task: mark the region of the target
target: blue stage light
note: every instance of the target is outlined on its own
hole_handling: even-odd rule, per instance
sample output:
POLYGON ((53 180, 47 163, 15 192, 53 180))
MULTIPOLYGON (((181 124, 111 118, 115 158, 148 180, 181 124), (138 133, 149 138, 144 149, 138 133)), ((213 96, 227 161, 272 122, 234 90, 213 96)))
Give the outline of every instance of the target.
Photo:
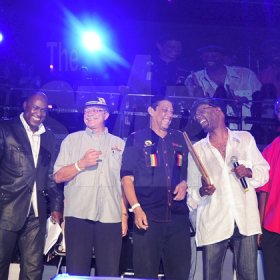
POLYGON ((102 50, 103 45, 102 43, 102 39, 100 35, 97 32, 93 31, 86 31, 82 33, 82 42, 85 49, 91 52, 96 52, 102 50))
POLYGON ((2 33, 0 31, 0 43, 3 41, 4 37, 2 33))

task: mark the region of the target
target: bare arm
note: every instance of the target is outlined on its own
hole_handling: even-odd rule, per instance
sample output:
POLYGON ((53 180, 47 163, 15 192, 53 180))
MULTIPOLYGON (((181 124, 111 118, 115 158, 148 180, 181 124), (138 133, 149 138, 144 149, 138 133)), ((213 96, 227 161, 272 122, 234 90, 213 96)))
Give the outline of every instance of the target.
MULTIPOLYGON (((264 220, 264 216, 266 204, 268 196, 268 193, 266 192, 261 191, 259 194, 258 201, 258 206, 259 210, 260 218, 261 227, 263 227, 264 220)), ((261 235, 258 235, 258 240, 257 238, 258 246, 261 246, 262 240, 262 239, 261 235)))
POLYGON ((98 160, 101 153, 100 151, 97 151, 93 149, 89 149, 85 154, 80 160, 73 164, 66 166, 65 166, 60 169, 54 174, 54 178, 56 183, 60 183, 64 182, 69 181, 75 177, 78 173, 87 168, 96 165, 98 160))
POLYGON ((126 205, 127 207, 127 202, 125 197, 123 194, 121 201, 122 220, 121 223, 122 221, 122 236, 125 236, 127 234, 128 228, 128 216, 127 209, 126 205))
MULTIPOLYGON (((134 182, 134 180, 133 176, 124 176, 122 179, 122 184, 125 195, 128 201, 131 206, 136 205, 139 203, 137 198, 136 195, 133 180, 134 182)), ((134 221, 137 228, 146 230, 148 228, 148 224, 146 215, 141 206, 137 206, 133 211, 135 215, 135 221, 134 221)))
POLYGON ((268 194, 269 193, 265 192, 261 191, 259 194, 258 204, 259 208, 260 220, 261 226, 263 226, 264 218, 265 208, 267 200, 268 194))

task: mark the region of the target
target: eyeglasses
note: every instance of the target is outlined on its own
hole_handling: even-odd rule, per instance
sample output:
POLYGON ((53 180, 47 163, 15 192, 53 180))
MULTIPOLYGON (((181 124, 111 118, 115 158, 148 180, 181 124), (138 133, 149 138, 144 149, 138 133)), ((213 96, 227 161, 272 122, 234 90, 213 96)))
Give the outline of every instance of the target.
POLYGON ((96 114, 107 111, 103 109, 88 108, 86 108, 85 110, 84 108, 84 112, 85 114, 92 113, 98 113, 96 114))
POLYGON ((162 113, 167 114, 165 113, 169 113, 173 115, 174 113, 175 112, 171 109, 165 108, 161 108, 163 109, 160 109, 162 113))
POLYGON ((216 107, 208 106, 206 107, 199 108, 198 110, 197 110, 195 115, 194 116, 195 119, 200 115, 204 113, 209 109, 212 109, 216 107))

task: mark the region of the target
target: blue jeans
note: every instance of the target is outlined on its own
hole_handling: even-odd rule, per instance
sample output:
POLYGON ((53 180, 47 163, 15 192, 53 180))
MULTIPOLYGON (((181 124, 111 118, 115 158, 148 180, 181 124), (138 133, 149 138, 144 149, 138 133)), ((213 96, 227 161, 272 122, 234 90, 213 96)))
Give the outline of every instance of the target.
POLYGON ((232 247, 234 255, 234 266, 236 270, 237 278, 239 280, 258 280, 257 271, 257 235, 249 236, 240 235, 237 226, 234 233, 231 238, 214 244, 208 245, 203 247, 203 280, 221 280, 223 264, 227 248, 230 243, 232 247))

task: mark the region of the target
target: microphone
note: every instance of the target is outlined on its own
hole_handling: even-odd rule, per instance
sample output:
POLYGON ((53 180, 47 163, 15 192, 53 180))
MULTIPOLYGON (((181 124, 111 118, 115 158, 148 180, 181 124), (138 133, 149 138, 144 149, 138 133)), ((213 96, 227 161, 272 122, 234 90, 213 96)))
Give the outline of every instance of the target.
MULTIPOLYGON (((249 190, 248 187, 247 183, 244 177, 242 177, 241 179, 240 177, 240 181, 242 185, 242 186, 246 193, 249 190)), ((231 162, 234 168, 238 167, 239 165, 238 160, 236 156, 232 156, 231 158, 231 162)))

